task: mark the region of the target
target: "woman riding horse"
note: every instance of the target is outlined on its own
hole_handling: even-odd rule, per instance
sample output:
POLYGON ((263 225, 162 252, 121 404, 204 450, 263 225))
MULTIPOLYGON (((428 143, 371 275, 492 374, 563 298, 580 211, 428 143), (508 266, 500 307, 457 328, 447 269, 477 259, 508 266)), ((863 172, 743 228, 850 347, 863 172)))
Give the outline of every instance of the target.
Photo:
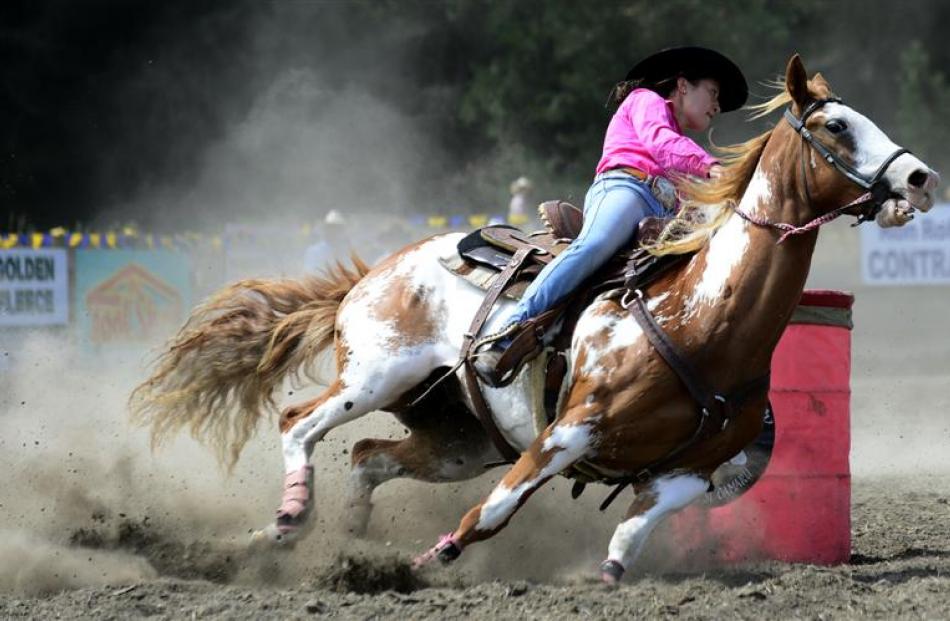
MULTIPOLYGON (((559 303, 620 250, 629 245, 640 221, 647 216, 669 216, 676 212, 677 200, 671 179, 684 175, 705 178, 719 176, 722 167, 695 142, 683 134, 683 129, 704 132, 717 114, 738 109, 745 103, 748 93, 747 84, 739 68, 721 53, 701 47, 680 47, 663 50, 640 61, 615 88, 611 98, 618 107, 607 128, 602 156, 596 168, 594 180, 585 197, 583 228, 567 249, 545 266, 526 291, 501 334, 511 334, 526 320, 536 317, 559 303)), ((488 349, 477 354, 473 367, 484 382, 495 385, 502 379, 497 364, 512 340, 503 336, 488 349)))
MULTIPOLYGON (((419 559, 453 560, 469 546, 499 533, 523 503, 550 478, 581 462, 607 479, 634 479, 635 496, 609 544, 602 579, 615 583, 631 565, 649 532, 661 519, 703 495, 714 471, 759 435, 768 387, 757 385, 740 400, 733 393, 768 373, 774 349, 800 299, 821 225, 842 214, 902 213, 904 218, 932 207, 939 176, 916 157, 895 145, 875 124, 834 96, 820 74, 809 80, 797 54, 787 64, 784 92, 760 107, 763 113, 785 107, 785 121, 732 151, 719 179, 691 186, 678 220, 657 246, 657 252, 695 253, 634 296, 600 296, 582 312, 573 332, 570 372, 556 419, 538 432, 533 415, 535 359, 508 387, 484 391, 499 431, 522 453, 491 492, 463 516, 457 528, 419 559), (723 406, 722 424, 690 445, 709 416, 630 314, 638 299, 723 406)), ((452 367, 484 292, 444 269, 439 259, 455 254, 462 234, 445 234, 410 245, 370 270, 358 261, 354 270, 338 269, 327 277, 295 281, 243 281, 223 290, 196 309, 159 361, 156 371, 134 392, 132 406, 138 418, 151 424, 155 440, 184 428, 215 446, 233 464, 285 378, 308 369, 318 351, 334 346, 337 375, 318 398, 286 408, 279 418, 285 473, 284 495, 275 521, 254 535, 255 540, 283 546, 314 525, 313 468, 309 463, 315 445, 331 430, 377 409, 392 412, 412 433, 400 440, 364 439, 353 446, 346 515, 358 531, 367 524, 372 490, 387 480, 404 476, 432 482, 457 481, 482 474, 486 463, 499 460, 498 451, 472 415, 471 399, 457 376, 442 385, 445 393, 413 403, 431 378, 452 367)), ((488 321, 488 330, 507 325, 515 303, 503 300, 488 321)))

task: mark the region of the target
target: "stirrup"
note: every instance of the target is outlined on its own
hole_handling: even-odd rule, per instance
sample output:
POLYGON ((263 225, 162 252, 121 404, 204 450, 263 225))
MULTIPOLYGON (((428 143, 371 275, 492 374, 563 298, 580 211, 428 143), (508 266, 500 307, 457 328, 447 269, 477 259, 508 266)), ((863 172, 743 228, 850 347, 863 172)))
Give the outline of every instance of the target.
POLYGON ((497 345, 498 340, 494 340, 488 347, 477 353, 470 354, 470 363, 478 378, 484 383, 492 387, 499 387, 506 375, 499 373, 498 364, 504 354, 505 349, 497 345))
POLYGON ((491 345, 517 332, 524 325, 525 321, 519 321, 511 324, 505 328, 497 332, 489 334, 475 340, 471 347, 471 357, 477 357, 479 350, 487 345, 491 345))

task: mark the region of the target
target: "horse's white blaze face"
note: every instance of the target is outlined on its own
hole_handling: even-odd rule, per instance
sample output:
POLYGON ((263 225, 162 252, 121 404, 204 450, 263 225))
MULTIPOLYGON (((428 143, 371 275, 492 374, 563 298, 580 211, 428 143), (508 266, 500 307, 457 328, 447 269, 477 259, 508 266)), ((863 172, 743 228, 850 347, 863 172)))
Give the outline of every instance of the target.
POLYGON ((508 488, 502 483, 498 484, 481 507, 478 521, 475 528, 482 531, 494 530, 501 526, 515 511, 521 498, 528 492, 533 489, 542 481, 558 473, 572 463, 584 457, 590 449, 592 442, 593 422, 574 425, 557 425, 543 444, 542 455, 546 456, 550 454, 547 464, 538 472, 537 476, 513 488, 508 488))
MULTIPOLYGON (((847 128, 840 136, 847 137, 854 147, 851 153, 854 168, 867 177, 874 175, 887 158, 900 148, 888 136, 869 119, 847 105, 831 102, 822 107, 820 121, 825 124, 832 120, 837 120, 846 124, 847 128)), ((923 211, 929 210, 934 202, 934 191, 939 181, 939 175, 914 155, 905 152, 890 164, 884 176, 892 191, 905 197, 912 206, 923 211), (910 176, 918 170, 927 174, 923 187, 915 187, 909 183, 910 176)))
POLYGON ((693 475, 681 475, 660 478, 653 483, 650 490, 656 498, 656 502, 650 509, 623 522, 617 527, 611 539, 608 550, 608 559, 616 561, 626 568, 635 558, 652 529, 668 514, 682 508, 702 495, 708 487, 708 483, 700 477, 693 475))

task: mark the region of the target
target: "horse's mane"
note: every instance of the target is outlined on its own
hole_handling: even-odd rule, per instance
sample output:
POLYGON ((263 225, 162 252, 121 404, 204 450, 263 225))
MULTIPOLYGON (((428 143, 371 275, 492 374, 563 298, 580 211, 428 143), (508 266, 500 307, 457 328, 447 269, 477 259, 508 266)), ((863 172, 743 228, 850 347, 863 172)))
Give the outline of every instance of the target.
MULTIPOLYGON (((772 129, 745 142, 733 145, 715 148, 723 167, 722 177, 715 180, 683 179, 676 182, 681 201, 681 209, 655 242, 646 248, 654 255, 683 254, 693 252, 704 246, 713 233, 724 224, 743 195, 754 173, 764 148, 772 133, 772 129)), ((790 103, 791 98, 782 80, 769 83, 770 87, 781 91, 770 100, 745 108, 752 112, 750 119, 758 119, 790 103)))

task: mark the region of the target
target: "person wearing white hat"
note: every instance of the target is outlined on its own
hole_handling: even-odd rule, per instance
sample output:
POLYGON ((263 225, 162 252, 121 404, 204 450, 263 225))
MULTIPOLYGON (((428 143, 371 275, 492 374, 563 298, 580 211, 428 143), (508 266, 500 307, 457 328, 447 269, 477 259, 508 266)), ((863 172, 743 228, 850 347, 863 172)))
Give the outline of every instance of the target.
POLYGON ((336 209, 332 209, 324 216, 322 225, 313 229, 314 241, 308 245, 304 252, 303 265, 305 273, 314 273, 325 270, 336 260, 341 259, 345 249, 346 240, 345 229, 347 222, 343 215, 336 209))
POLYGON ((529 221, 529 195, 533 187, 532 183, 527 177, 521 176, 512 182, 509 187, 511 196, 508 213, 508 223, 517 226, 524 224, 529 221))

